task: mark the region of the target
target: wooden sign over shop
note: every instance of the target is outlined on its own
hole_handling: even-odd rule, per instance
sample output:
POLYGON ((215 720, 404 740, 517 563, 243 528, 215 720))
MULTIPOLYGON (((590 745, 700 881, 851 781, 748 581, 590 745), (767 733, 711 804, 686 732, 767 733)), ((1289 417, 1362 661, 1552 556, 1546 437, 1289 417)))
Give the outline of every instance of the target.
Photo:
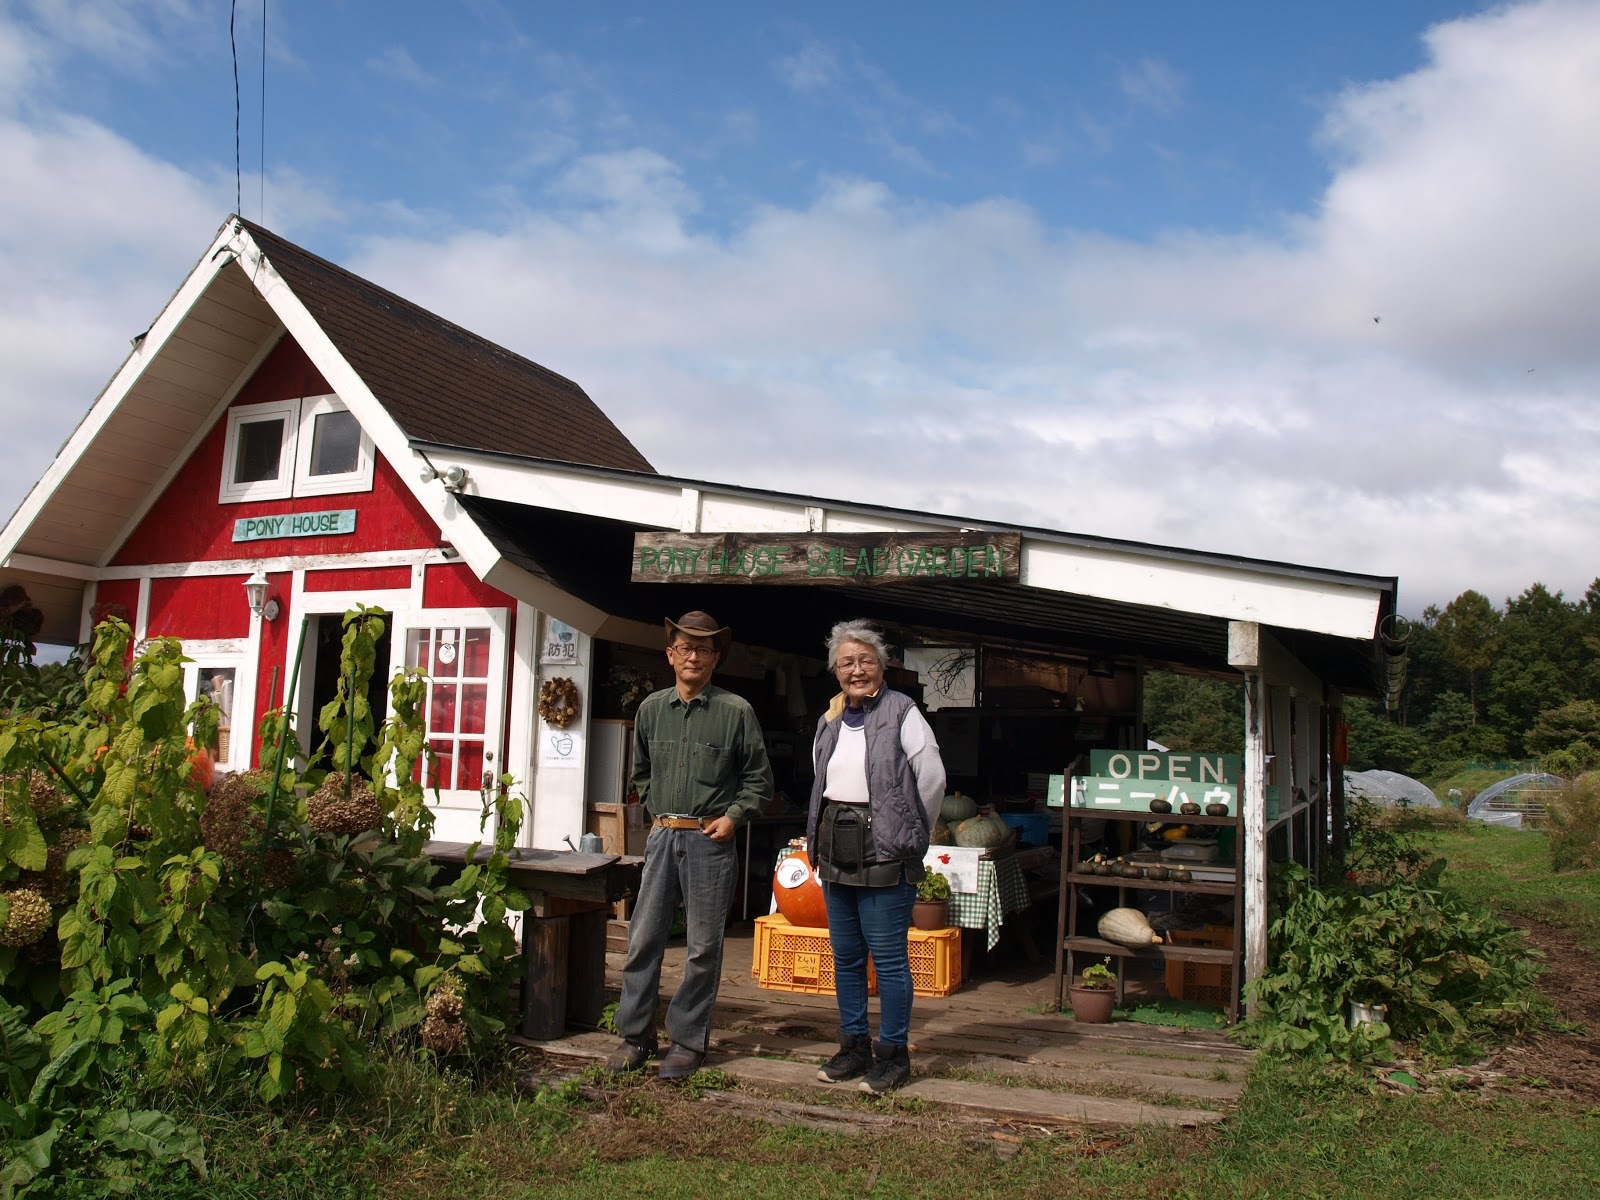
POLYGON ((848 584, 870 586, 928 580, 959 582, 983 580, 1017 581, 1020 576, 1021 534, 1017 533, 714 534, 652 533, 635 533, 631 576, 633 583, 848 584))

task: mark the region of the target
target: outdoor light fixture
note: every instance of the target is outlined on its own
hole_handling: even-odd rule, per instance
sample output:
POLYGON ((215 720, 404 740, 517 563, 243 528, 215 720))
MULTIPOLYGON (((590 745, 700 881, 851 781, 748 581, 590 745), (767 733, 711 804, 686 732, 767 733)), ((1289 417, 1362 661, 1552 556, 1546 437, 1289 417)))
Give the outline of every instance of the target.
POLYGON ((275 601, 272 616, 266 615, 268 579, 262 570, 258 568, 243 584, 251 614, 258 616, 264 616, 269 620, 274 619, 277 614, 275 601))
POLYGON ((1087 660, 1087 674, 1094 677, 1105 678, 1113 678, 1115 673, 1114 666, 1111 659, 1100 657, 1094 657, 1087 660))
POLYGON ((431 463, 423 466, 419 472, 419 479, 424 484, 430 483, 438 477, 438 473, 431 463))
POLYGON ((468 473, 465 468, 458 465, 452 465, 445 471, 443 476, 444 484, 447 490, 458 491, 463 487, 468 478, 468 473))

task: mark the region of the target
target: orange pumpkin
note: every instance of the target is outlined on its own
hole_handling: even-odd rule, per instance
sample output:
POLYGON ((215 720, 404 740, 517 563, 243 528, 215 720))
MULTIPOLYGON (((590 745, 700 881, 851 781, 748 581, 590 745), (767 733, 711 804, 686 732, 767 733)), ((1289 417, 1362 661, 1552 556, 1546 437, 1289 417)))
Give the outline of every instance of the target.
POLYGON ((772 889, 779 912, 791 925, 809 928, 826 928, 828 923, 825 899, 820 883, 805 851, 801 850, 795 852, 778 864, 774 873, 772 889))

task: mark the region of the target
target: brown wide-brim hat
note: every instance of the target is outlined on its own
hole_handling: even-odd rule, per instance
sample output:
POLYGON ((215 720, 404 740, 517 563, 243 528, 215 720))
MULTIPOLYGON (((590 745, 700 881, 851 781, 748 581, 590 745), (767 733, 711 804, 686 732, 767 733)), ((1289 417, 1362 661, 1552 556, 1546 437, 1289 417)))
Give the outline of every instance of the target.
POLYGON ((708 614, 698 609, 684 614, 677 622, 666 618, 664 622, 669 644, 675 631, 694 637, 710 638, 718 654, 725 654, 731 639, 730 627, 721 626, 708 614))

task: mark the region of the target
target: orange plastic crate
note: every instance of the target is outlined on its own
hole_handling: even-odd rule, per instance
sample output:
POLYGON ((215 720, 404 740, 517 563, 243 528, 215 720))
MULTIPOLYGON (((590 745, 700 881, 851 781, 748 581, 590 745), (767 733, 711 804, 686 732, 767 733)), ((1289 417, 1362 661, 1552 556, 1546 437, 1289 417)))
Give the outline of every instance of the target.
MULTIPOLYGON (((1232 998, 1233 971, 1231 965, 1169 961, 1166 965, 1166 988, 1172 999, 1226 1008, 1232 998)), ((1229 927, 1209 926, 1199 931, 1172 930, 1167 934, 1172 944, 1195 945, 1223 949, 1232 948, 1234 931, 1229 927)))
MULTIPOLYGON (((752 970, 761 988, 815 994, 835 994, 834 964, 827 929, 794 926, 778 913, 756 918, 752 970)), ((961 988, 961 931, 956 927, 933 931, 909 930, 908 957, 916 995, 943 997, 961 988)), ((868 994, 878 995, 877 975, 870 958, 868 964, 868 994)))
MULTIPOLYGON (((812 994, 835 994, 834 964, 827 928, 793 926, 779 913, 756 918, 752 971, 760 988, 812 994)), ((867 974, 869 996, 878 994, 876 975, 869 958, 867 974)))
POLYGON ((962 984, 961 932, 959 928, 950 927, 940 930, 926 931, 913 928, 909 931, 908 950, 915 994, 934 997, 946 996, 960 989, 962 984))

